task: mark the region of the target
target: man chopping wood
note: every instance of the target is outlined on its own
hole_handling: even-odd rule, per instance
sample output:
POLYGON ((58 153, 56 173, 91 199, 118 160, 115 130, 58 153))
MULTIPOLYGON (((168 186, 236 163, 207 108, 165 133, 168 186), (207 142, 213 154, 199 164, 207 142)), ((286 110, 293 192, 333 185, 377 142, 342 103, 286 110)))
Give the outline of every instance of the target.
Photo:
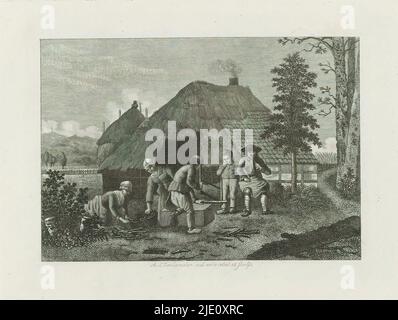
POLYGON ((186 212, 187 218, 188 234, 196 234, 201 232, 201 228, 195 228, 193 202, 201 203, 200 199, 197 202, 194 191, 200 189, 199 185, 196 180, 196 169, 199 164, 199 157, 196 156, 191 159, 191 163, 183 166, 174 174, 173 180, 170 184, 168 189, 170 192, 170 199, 173 205, 177 206, 177 212, 180 213, 186 212))
POLYGON ((130 222, 127 215, 127 210, 128 198, 132 192, 132 183, 129 181, 122 181, 118 190, 106 192, 104 195, 97 195, 85 205, 85 213, 81 219, 80 230, 83 231, 88 225, 92 225, 92 221, 98 220, 100 225, 111 225, 114 220, 126 224, 130 222))
POLYGON ((166 166, 162 166, 158 165, 154 159, 145 159, 143 165, 144 169, 150 174, 147 181, 146 203, 146 207, 145 214, 147 219, 151 219, 154 215, 154 211, 152 207, 154 199, 155 194, 159 195, 158 202, 158 207, 157 211, 159 215, 166 206, 166 202, 169 194, 168 188, 173 178, 172 170, 166 166))
POLYGON ((237 170, 240 177, 239 185, 244 195, 244 201, 245 209, 241 216, 243 217, 247 217, 251 214, 252 208, 252 198, 260 198, 262 209, 262 214, 271 214, 269 199, 269 193, 270 187, 267 181, 262 177, 262 173, 271 174, 271 170, 270 169, 259 155, 258 155, 262 148, 254 145, 244 147, 241 151, 246 155, 239 162, 238 168, 237 170))

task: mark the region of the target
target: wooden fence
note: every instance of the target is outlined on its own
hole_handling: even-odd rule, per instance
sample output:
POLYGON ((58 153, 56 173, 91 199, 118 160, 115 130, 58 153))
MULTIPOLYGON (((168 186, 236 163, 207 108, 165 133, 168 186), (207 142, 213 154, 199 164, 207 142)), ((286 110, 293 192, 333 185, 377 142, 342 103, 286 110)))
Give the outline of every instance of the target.
POLYGON ((42 174, 46 174, 48 172, 46 171, 53 170, 58 171, 65 174, 66 175, 82 175, 97 174, 98 172, 98 168, 88 168, 72 167, 68 167, 64 168, 60 167, 49 167, 45 168, 42 168, 41 171, 42 174))

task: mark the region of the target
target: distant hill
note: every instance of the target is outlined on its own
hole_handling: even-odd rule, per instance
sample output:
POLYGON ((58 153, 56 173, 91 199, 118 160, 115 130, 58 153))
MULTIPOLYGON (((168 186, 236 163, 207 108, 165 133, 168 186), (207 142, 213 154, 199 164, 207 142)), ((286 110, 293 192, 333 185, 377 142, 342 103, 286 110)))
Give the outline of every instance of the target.
POLYGON ((96 139, 88 137, 80 137, 75 135, 70 137, 67 137, 53 132, 51 133, 46 133, 42 134, 42 146, 41 152, 42 154, 47 151, 55 156, 59 156, 63 151, 68 159, 67 166, 96 167, 97 150, 96 139))

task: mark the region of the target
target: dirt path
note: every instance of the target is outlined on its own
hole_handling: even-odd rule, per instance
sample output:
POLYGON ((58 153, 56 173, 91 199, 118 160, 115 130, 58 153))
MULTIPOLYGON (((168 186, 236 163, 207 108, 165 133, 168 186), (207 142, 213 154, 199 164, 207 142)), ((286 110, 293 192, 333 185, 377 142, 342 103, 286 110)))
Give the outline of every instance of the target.
POLYGON ((360 204, 354 201, 349 200, 341 198, 341 196, 328 184, 328 180, 332 175, 336 174, 336 168, 332 168, 323 172, 319 174, 318 179, 318 188, 329 198, 339 211, 346 213, 346 217, 355 216, 360 216, 360 204))

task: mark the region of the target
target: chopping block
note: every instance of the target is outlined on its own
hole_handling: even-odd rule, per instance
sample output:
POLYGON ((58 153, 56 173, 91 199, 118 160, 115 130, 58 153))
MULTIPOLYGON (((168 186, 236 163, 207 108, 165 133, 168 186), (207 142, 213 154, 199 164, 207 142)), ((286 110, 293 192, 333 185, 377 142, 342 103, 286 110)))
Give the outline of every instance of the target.
MULTIPOLYGON (((199 204, 193 203, 194 213, 194 219, 196 227, 202 227, 207 225, 212 222, 215 218, 214 210, 211 209, 211 204, 199 204)), ((172 220, 172 216, 173 212, 166 210, 162 210, 158 215, 158 221, 160 226, 165 227, 170 226, 172 220)), ((186 213, 182 213, 177 216, 177 226, 183 226, 187 227, 187 220, 186 213)))

